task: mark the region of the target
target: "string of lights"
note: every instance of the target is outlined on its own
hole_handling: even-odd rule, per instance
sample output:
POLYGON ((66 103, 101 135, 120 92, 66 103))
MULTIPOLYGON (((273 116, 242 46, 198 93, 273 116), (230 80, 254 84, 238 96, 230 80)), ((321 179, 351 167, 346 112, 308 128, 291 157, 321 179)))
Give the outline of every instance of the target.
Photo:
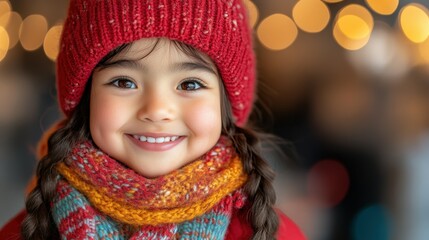
MULTIPOLYGON (((274 51, 284 50, 292 45, 300 32, 313 33, 318 33, 329 27, 335 41, 343 48, 351 51, 360 49, 368 43, 374 28, 374 15, 387 15, 397 14, 396 27, 410 42, 414 43, 419 50, 421 58, 429 62, 429 11, 423 4, 410 2, 400 8, 399 0, 365 0, 365 4, 351 3, 346 5, 333 16, 330 6, 343 1, 341 0, 301 0, 296 2, 289 17, 286 13, 273 13, 260 20, 258 6, 250 0, 245 0, 248 8, 252 26, 255 30, 257 38, 264 47, 274 51)), ((58 53, 58 43, 62 28, 61 22, 51 26, 45 16, 35 13, 28 16, 23 16, 13 10, 13 4, 7 0, 0 0, 0 61, 5 58, 9 50, 20 44, 25 51, 34 51, 42 47, 47 57, 54 62, 58 53)))

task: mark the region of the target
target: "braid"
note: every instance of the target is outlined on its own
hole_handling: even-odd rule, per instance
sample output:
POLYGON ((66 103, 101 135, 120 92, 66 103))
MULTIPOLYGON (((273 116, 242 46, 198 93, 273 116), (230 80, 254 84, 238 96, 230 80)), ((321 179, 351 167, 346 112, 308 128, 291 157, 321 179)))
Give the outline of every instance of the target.
POLYGON ((244 188, 249 200, 250 205, 246 210, 248 215, 248 219, 253 229, 253 235, 252 239, 257 240, 262 240, 275 239, 279 224, 279 219, 273 207, 276 201, 276 194, 273 186, 274 176, 274 172, 265 160, 261 157, 261 139, 265 139, 270 140, 273 136, 256 132, 249 129, 239 127, 234 124, 232 115, 231 106, 226 96, 223 84, 221 82, 222 128, 222 133, 231 139, 238 154, 242 160, 245 172, 248 174, 248 180, 244 188))
POLYGON ((231 137, 238 152, 238 153, 243 160, 244 168, 248 176, 248 180, 245 186, 245 191, 251 204, 249 207, 248 216, 251 224, 254 231, 252 239, 258 240, 275 239, 279 223, 278 217, 273 208, 276 200, 276 195, 272 183, 274 179, 274 173, 266 161, 261 157, 260 150, 260 137, 254 132, 247 129, 236 127, 235 132, 231 137))
MULTIPOLYGON (((71 146, 73 146, 77 143, 86 139, 90 139, 89 122, 89 112, 90 92, 92 79, 90 78, 87 83, 81 99, 70 118, 66 120, 65 125, 52 134, 48 141, 48 153, 40 160, 36 171, 37 181, 37 185, 29 195, 26 201, 26 205, 27 215, 21 226, 21 231, 23 239, 33 239, 37 240, 48 239, 59 239, 59 234, 52 217, 50 213, 51 210, 50 205, 51 201, 55 194, 58 174, 55 168, 56 165, 65 160, 69 154, 71 146)), ((109 60, 119 53, 127 49, 130 44, 123 44, 110 52, 98 63, 97 67, 104 67, 109 64, 109 60)))
POLYGON ((29 195, 26 201, 26 205, 27 215, 21 226, 22 239, 40 240, 47 239, 59 239, 59 234, 51 215, 51 209, 50 205, 52 200, 55 195, 58 173, 55 168, 57 164, 65 160, 69 153, 70 147, 74 145, 78 142, 89 138, 88 116, 89 98, 89 86, 84 94, 81 102, 71 118, 66 122, 64 126, 55 131, 49 138, 48 143, 48 153, 39 162, 36 170, 37 182, 36 186, 29 195))
POLYGON ((56 233, 56 229, 53 225, 53 221, 50 215, 50 200, 53 196, 55 191, 56 179, 57 173, 54 167, 57 162, 61 161, 61 157, 55 157, 63 155, 58 144, 54 144, 57 140, 61 140, 63 136, 64 128, 55 132, 49 139, 48 146, 50 150, 46 156, 41 159, 37 167, 36 174, 38 179, 36 187, 33 190, 29 195, 26 201, 27 216, 22 223, 22 233, 23 239, 52 239, 56 233))

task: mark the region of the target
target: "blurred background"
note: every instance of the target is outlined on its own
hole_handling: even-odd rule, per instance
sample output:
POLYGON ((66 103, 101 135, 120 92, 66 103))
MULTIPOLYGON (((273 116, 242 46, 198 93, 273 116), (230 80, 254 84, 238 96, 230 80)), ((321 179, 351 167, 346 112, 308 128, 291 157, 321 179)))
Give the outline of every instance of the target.
MULTIPOLYGON (((259 99, 254 117, 258 126, 285 139, 289 143, 283 147, 288 157, 267 153, 277 175, 275 184, 278 195, 277 205, 297 223, 311 240, 373 240, 397 239, 418 240, 429 239, 429 192, 425 186, 429 184, 429 81, 429 0, 252 0, 245 0, 255 32, 254 39, 257 54, 259 83, 258 89, 259 99)), ((56 104, 55 75, 55 60, 58 50, 58 43, 67 9, 68 0, 0 0, 0 193, 0 226, 24 207, 25 188, 35 168, 35 149, 42 132, 61 116, 56 104)))

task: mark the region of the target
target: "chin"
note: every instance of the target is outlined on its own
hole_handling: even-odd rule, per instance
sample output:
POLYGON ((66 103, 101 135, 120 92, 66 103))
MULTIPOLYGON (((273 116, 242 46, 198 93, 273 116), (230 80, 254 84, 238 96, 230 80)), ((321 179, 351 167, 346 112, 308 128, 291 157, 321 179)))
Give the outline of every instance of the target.
POLYGON ((159 177, 167 174, 173 171, 174 170, 166 171, 147 171, 147 168, 146 171, 141 171, 135 170, 137 173, 146 178, 151 179, 159 177))

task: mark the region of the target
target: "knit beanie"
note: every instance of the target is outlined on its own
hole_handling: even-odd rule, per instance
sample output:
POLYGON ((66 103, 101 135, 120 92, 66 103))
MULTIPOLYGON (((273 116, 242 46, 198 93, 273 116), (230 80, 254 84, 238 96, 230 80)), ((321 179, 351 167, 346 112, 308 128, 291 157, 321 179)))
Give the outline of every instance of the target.
POLYGON ((57 83, 59 102, 62 110, 67 117, 71 116, 82 96, 86 84, 98 62, 108 53, 120 45, 144 38, 154 38, 163 37, 183 42, 208 55, 217 66, 227 92, 236 124, 240 126, 245 124, 252 108, 255 83, 255 59, 252 44, 251 30, 248 23, 246 8, 241 0, 71 0, 60 43, 60 50, 57 60, 57 83))

